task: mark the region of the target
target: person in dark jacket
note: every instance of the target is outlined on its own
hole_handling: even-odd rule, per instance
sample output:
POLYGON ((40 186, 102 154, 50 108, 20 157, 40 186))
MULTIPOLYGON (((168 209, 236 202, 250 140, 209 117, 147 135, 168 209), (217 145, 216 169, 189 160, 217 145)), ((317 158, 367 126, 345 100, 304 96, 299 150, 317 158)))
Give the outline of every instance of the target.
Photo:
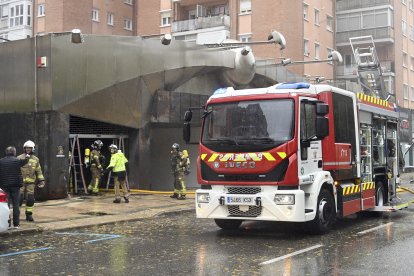
POLYGON ((12 203, 13 209, 13 225, 16 230, 19 226, 20 222, 20 206, 19 208, 20 200, 20 187, 22 187, 22 182, 21 167, 27 163, 30 156, 26 156, 26 158, 21 160, 16 157, 16 148, 12 146, 8 146, 5 151, 6 157, 0 159, 0 188, 4 190, 8 197, 9 207, 12 203))

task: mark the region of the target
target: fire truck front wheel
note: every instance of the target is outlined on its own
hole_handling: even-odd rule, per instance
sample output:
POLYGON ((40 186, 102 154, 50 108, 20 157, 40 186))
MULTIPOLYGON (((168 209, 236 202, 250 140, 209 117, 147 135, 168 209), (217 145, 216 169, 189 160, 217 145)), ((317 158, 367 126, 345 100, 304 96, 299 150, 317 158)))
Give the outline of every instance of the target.
POLYGON ((242 220, 238 220, 220 219, 215 219, 215 224, 224 230, 235 230, 239 228, 242 222, 242 220))
POLYGON ((318 234, 322 234, 328 232, 332 227, 335 222, 336 215, 334 199, 332 195, 328 190, 323 188, 320 192, 318 198, 316 215, 314 219, 309 223, 309 229, 311 233, 318 234))

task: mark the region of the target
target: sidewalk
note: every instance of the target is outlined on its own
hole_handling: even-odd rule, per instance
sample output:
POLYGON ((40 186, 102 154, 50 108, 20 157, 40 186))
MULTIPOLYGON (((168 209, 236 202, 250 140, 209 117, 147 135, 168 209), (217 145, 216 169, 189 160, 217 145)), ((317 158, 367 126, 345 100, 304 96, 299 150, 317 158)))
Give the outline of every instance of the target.
POLYGON ((0 236, 42 231, 52 231, 84 227, 131 220, 143 219, 153 217, 163 213, 184 211, 189 210, 194 210, 194 194, 188 194, 186 200, 178 200, 170 198, 168 194, 131 194, 130 201, 127 205, 122 198, 121 204, 113 204, 114 194, 109 192, 105 194, 97 196, 79 196, 66 199, 54 200, 50 200, 43 202, 36 202, 34 210, 34 215, 35 223, 30 223, 25 221, 24 206, 21 210, 21 222, 20 229, 13 229, 0 234, 0 236))

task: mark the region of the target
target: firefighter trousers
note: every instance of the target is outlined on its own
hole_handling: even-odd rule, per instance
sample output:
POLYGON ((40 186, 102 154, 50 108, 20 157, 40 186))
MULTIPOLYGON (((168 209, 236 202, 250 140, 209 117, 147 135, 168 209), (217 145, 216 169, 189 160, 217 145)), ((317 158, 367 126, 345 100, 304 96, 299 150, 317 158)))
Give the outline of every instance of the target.
POLYGON ((35 200, 34 193, 35 187, 35 183, 23 183, 23 185, 20 189, 20 205, 22 205, 24 200, 25 200, 26 204, 25 209, 25 213, 30 215, 34 212, 33 211, 35 200))
POLYGON ((174 194, 181 195, 185 195, 186 193, 186 187, 184 179, 184 177, 183 173, 179 172, 180 173, 174 173, 174 194))

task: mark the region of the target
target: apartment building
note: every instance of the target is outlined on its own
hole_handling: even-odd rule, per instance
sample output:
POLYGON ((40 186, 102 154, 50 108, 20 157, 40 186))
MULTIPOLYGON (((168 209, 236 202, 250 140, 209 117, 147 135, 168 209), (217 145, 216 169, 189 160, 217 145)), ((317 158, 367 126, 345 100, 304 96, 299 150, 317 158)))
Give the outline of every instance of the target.
POLYGON ((337 74, 337 79, 351 80, 356 81, 356 70, 355 60, 349 42, 350 37, 372 36, 374 40, 375 46, 380 63, 388 93, 395 95, 395 99, 400 107, 414 109, 414 14, 414 1, 410 0, 337 0, 337 20, 336 47, 344 55, 344 64, 338 67, 337 74))
MULTIPOLYGON (((312 1, 256 0, 155 0, 151 1, 137 0, 137 27, 139 35, 162 33, 171 33, 176 40, 194 41, 199 44, 221 43, 227 39, 231 39, 246 42, 265 41, 272 30, 277 30, 285 36, 287 43, 286 49, 282 51, 273 45, 252 46, 256 58, 278 60, 283 57, 296 61, 325 59, 334 47, 334 23, 335 1, 331 0, 312 1)), ((295 65, 288 69, 299 75, 312 76, 323 76, 327 79, 334 79, 333 64, 321 64, 295 65)))
POLYGON ((33 4, 32 1, 26 0, 27 1, 17 0, 0 0, 0 43, 9 40, 14 40, 23 39, 32 36, 33 16, 32 8, 33 4))
MULTIPOLYGON (((194 41, 199 44, 218 43, 231 39, 246 42, 265 41, 272 30, 277 30, 285 36, 287 43, 287 48, 281 52, 277 46, 271 45, 252 46, 256 57, 276 61, 283 57, 296 61, 326 59, 329 53, 334 47, 334 18, 335 0, 305 1, 263 0, 116 0, 109 1, 101 0, 36 0, 30 1, 0 0, 0 37, 12 40, 22 39, 32 35, 40 35, 52 32, 65 32, 77 27, 87 34, 118 35, 153 35, 171 33, 176 40, 194 41)), ((323 76, 327 79, 333 79, 333 64, 293 65, 288 69, 301 76, 323 76)))

